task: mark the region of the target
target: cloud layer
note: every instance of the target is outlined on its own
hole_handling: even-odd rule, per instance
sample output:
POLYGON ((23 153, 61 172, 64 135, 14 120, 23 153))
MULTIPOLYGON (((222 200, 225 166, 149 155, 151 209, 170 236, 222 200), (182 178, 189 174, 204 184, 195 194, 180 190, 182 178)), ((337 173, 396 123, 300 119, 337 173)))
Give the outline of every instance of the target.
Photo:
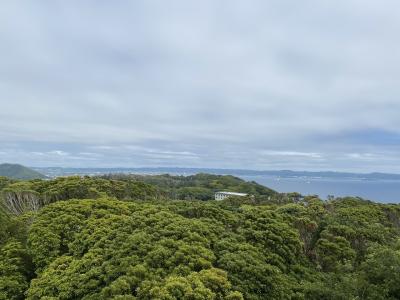
POLYGON ((400 4, 396 1, 255 1, 78 1, 42 1, 37 3, 22 1, 2 1, 0 10, 0 161, 14 161, 32 165, 93 166, 191 166, 272 169, 283 168, 317 170, 322 169, 400 172, 400 41, 397 37, 400 29, 400 4))

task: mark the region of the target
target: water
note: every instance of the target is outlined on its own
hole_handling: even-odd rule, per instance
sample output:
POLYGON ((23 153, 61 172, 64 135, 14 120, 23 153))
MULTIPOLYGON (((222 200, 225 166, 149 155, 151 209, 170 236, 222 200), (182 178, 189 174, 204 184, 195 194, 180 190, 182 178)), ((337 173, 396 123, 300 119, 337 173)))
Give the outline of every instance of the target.
POLYGON ((352 196, 356 196, 377 202, 388 203, 400 203, 400 180, 370 180, 344 179, 318 178, 300 178, 302 177, 288 178, 277 177, 271 176, 259 175, 257 176, 239 176, 248 181, 254 181, 258 183, 271 188, 279 192, 298 192, 303 195, 318 194, 322 199, 326 199, 328 195, 332 195, 336 197, 352 196))

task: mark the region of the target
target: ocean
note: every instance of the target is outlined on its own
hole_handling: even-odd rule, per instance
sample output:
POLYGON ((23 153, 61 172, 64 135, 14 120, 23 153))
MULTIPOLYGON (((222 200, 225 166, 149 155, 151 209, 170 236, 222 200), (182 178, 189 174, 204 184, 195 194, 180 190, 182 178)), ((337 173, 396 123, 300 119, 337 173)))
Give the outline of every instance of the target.
POLYGON ((247 175, 245 176, 239 176, 243 179, 249 181, 253 181, 273 189, 279 192, 298 192, 304 195, 319 195, 322 199, 326 199, 328 195, 332 195, 336 197, 352 196, 356 196, 377 202, 386 203, 400 203, 400 180, 369 180, 351 179, 347 178, 343 179, 329 178, 321 178, 299 177, 290 178, 282 177, 259 175, 255 175, 251 176, 247 175))

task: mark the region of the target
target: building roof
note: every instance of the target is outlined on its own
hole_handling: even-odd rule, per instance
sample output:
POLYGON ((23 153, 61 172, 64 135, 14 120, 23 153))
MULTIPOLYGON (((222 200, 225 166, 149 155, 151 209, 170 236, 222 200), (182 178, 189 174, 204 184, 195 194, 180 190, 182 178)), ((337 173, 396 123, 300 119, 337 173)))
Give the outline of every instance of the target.
POLYGON ((220 192, 216 192, 216 193, 232 196, 247 196, 247 194, 246 193, 242 193, 232 192, 218 191, 220 192))

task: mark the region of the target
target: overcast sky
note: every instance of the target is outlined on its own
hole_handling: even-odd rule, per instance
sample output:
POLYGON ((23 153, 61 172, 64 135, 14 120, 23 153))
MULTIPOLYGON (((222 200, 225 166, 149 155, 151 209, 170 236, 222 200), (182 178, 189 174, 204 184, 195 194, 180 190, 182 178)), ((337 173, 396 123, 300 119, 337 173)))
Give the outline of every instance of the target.
POLYGON ((31 1, 5 0, 0 2, 0 162, 22 163, 31 166, 119 167, 166 166, 259 169, 330 170, 368 172, 400 172, 400 5, 398 0, 274 1, 265 0, 137 1, 80 1, 31 1))

